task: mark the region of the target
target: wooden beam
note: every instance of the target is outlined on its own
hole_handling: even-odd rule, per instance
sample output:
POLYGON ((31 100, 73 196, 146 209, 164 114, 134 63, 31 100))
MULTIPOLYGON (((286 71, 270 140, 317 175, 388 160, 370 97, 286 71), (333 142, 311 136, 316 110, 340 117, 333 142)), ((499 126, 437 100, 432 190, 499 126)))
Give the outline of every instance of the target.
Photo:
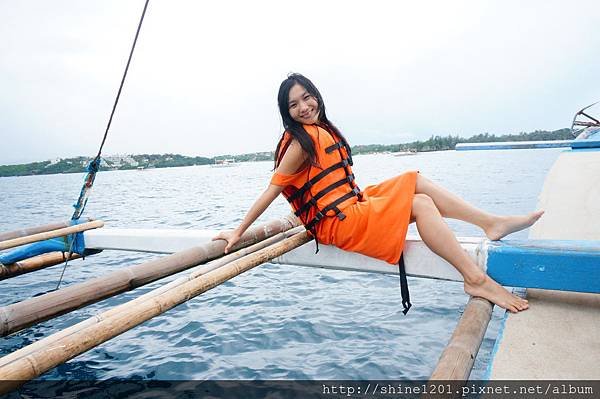
POLYGON ((7 392, 84 352, 190 299, 217 286, 222 283, 267 261, 307 242, 311 239, 305 231, 217 269, 201 277, 189 281, 182 285, 136 305, 129 307, 109 318, 56 341, 51 345, 0 367, 0 395, 7 392))
POLYGON ((95 221, 87 222, 75 225, 46 232, 39 233, 17 238, 7 240, 0 242, 0 250, 3 250, 23 245, 46 240, 53 238, 61 237, 76 233, 98 228, 104 226, 104 222, 97 220, 95 221))
MULTIPOLYGON (((5 336, 37 323, 63 314, 84 306, 149 283, 213 259, 222 256, 226 242, 222 240, 208 242, 186 250, 151 261, 114 271, 104 276, 55 291, 51 292, 0 308, 0 336, 5 336)), ((283 218, 250 229, 244 234, 234 249, 244 247, 294 227, 295 220, 283 218)))
POLYGON ((206 274, 236 260, 281 241, 305 230, 303 225, 281 233, 252 245, 214 260, 208 263, 195 268, 188 274, 170 282, 127 302, 95 315, 85 320, 60 331, 26 346, 1 358, 0 359, 0 367, 48 346, 57 340, 67 336, 120 313, 130 307, 151 299, 165 292, 206 274))
POLYGON ((71 225, 70 221, 63 221, 61 222, 56 222, 40 226, 34 227, 30 227, 18 230, 8 232, 0 233, 0 242, 16 238, 33 235, 34 234, 55 230, 66 227, 68 227, 71 225))
MULTIPOLYGON (((6 279, 35 271, 58 264, 65 262, 68 256, 68 252, 52 252, 40 255, 21 261, 6 265, 0 265, 0 281, 6 279)), ((77 259, 81 258, 81 255, 74 253, 69 258, 69 260, 77 259)))
POLYGON ((466 382, 468 379, 492 314, 493 304, 485 299, 477 297, 471 297, 459 322, 448 344, 442 353, 437 365, 430 378, 431 381, 450 380, 461 380, 466 382))

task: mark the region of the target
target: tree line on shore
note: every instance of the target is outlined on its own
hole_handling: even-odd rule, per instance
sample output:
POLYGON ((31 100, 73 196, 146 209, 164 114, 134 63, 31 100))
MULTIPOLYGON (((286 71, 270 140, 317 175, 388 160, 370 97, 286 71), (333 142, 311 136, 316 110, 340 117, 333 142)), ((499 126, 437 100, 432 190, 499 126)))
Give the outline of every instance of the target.
MULTIPOLYGON (((457 143, 466 143, 514 141, 568 140, 573 138, 569 128, 552 131, 537 130, 533 132, 497 136, 493 134, 485 133, 466 138, 451 135, 445 136, 432 135, 429 139, 422 141, 415 141, 410 143, 385 145, 381 144, 359 145, 352 146, 352 155, 373 153, 409 151, 424 152, 450 150, 454 149, 457 143)), ((274 156, 273 151, 235 155, 222 155, 214 157, 192 157, 176 154, 149 154, 103 157, 101 164, 101 170, 123 170, 157 168, 213 164, 224 159, 233 160, 237 162, 272 161, 274 156)), ((0 177, 34 175, 65 173, 83 173, 91 158, 87 157, 75 157, 71 158, 14 165, 0 165, 0 177)))

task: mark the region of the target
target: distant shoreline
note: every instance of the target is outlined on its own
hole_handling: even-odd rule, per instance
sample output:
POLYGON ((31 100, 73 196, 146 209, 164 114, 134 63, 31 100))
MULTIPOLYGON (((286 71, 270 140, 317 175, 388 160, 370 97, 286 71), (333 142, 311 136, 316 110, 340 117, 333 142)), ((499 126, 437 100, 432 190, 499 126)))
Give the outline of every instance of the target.
MULTIPOLYGON (((570 129, 565 128, 553 131, 539 131, 509 135, 496 136, 485 133, 473 136, 467 139, 456 136, 432 136, 427 140, 401 144, 392 144, 388 145, 378 144, 360 145, 352 146, 352 155, 378 153, 423 152, 453 150, 457 143, 475 143, 486 142, 519 141, 564 140, 573 139, 570 129)), ((115 155, 102 157, 100 171, 119 170, 141 170, 172 167, 206 165, 215 164, 224 160, 235 162, 272 161, 275 154, 271 151, 234 155, 222 155, 210 158, 198 156, 192 157, 176 154, 115 155)), ((43 175, 74 173, 83 173, 92 158, 88 157, 75 157, 73 158, 60 158, 45 161, 14 165, 0 165, 0 177, 43 175)))

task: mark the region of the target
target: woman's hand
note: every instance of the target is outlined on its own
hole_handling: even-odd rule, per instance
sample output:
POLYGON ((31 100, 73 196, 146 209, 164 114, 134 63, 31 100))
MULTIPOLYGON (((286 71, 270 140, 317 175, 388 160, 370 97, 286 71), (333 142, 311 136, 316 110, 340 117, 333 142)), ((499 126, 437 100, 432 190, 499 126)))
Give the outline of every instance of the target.
POLYGON ((240 240, 241 234, 238 233, 237 229, 235 230, 230 230, 222 231, 214 237, 213 236, 212 241, 221 240, 226 240, 227 244, 224 250, 224 253, 228 253, 231 248, 240 240))
POLYGON ((231 248, 239 241, 242 235, 246 230, 264 211, 271 203, 282 191, 284 187, 270 184, 268 187, 255 202, 247 213, 242 222, 235 230, 228 230, 220 232, 219 234, 212 238, 213 241, 221 239, 226 240, 228 244, 223 252, 228 253, 231 248))

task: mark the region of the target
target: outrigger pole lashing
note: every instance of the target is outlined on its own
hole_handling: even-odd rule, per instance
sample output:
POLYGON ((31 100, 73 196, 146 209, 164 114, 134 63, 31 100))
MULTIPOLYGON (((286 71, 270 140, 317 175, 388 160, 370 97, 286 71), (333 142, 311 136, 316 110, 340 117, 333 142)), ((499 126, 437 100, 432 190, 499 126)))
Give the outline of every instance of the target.
POLYGON ((56 252, 51 252, 39 255, 20 261, 5 265, 0 263, 0 280, 4 280, 10 278, 35 271, 65 262, 67 260, 72 260, 82 258, 81 254, 58 251, 56 252))
POLYGON ((84 241, 83 232, 102 227, 105 224, 101 221, 91 221, 87 222, 72 221, 31 228, 0 234, 7 239, 0 242, 0 251, 21 246, 8 253, 0 254, 0 280, 2 280, 38 270, 74 259, 80 258, 86 255, 101 252, 101 250, 86 250, 84 241))

